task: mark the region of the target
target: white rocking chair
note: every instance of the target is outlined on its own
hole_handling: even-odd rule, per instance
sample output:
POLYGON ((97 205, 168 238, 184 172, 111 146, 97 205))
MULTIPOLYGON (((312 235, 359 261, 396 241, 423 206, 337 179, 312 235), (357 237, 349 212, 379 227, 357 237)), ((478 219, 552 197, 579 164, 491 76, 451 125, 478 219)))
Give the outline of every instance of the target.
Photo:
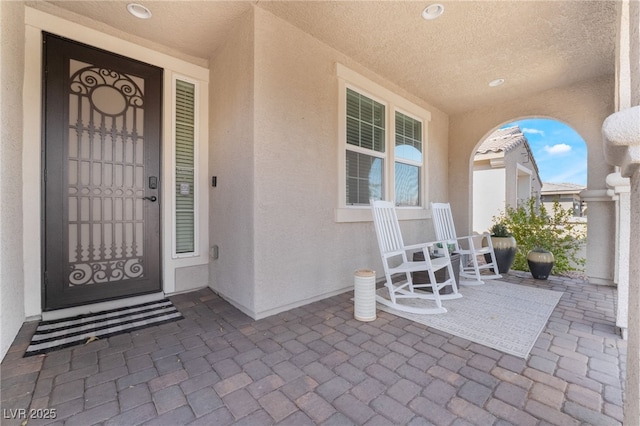
POLYGON ((442 300, 454 299, 462 297, 458 290, 448 252, 442 258, 430 259, 429 250, 435 243, 427 243, 405 246, 402 237, 394 205, 392 202, 371 200, 372 210, 377 238, 381 254, 389 298, 376 294, 377 302, 401 311, 422 314, 435 314, 448 312, 442 305, 442 300), (423 284, 414 284, 411 272, 426 271, 429 277, 429 283, 423 284), (421 250, 424 255, 424 261, 408 261, 407 252, 421 250), (406 299, 434 301, 436 306, 431 308, 414 303, 400 303, 406 299), (447 268, 448 278, 440 283, 436 279, 435 272, 447 268), (451 285, 453 290, 451 294, 440 295, 440 290, 447 285, 451 285), (392 277, 398 274, 405 274, 404 280, 394 283, 392 277), (422 288, 430 288, 432 293, 414 290, 422 288))
POLYGON ((498 272, 496 258, 489 233, 461 237, 457 237, 449 203, 431 203, 436 238, 446 242, 443 251, 449 252, 447 245, 454 245, 454 251, 460 254, 461 261, 460 266, 460 285, 480 285, 484 284, 483 279, 498 279, 502 277, 498 272), (481 264, 477 261, 479 256, 482 256, 486 263, 481 264), (482 240, 485 237, 487 241, 487 246, 482 247, 482 240), (487 262, 484 256, 486 254, 490 255, 491 262, 487 262), (489 271, 489 273, 481 273, 484 271, 489 271), (464 241, 463 246, 459 243, 464 241))

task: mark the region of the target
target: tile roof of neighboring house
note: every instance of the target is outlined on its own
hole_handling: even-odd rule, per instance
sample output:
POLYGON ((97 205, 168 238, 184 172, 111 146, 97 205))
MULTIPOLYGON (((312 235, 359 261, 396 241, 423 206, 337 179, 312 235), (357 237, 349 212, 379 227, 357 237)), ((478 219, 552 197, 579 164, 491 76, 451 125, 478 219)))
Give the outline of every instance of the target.
POLYGON ((513 149, 524 142, 528 145, 527 140, 523 133, 518 126, 514 126, 506 128, 498 129, 491 134, 477 149, 477 153, 482 154, 489 152, 495 152, 504 151, 505 153, 513 149))
POLYGON ((557 193, 578 193, 587 187, 583 185, 576 184, 570 183, 559 183, 543 182, 543 185, 541 191, 542 194, 557 193))
POLYGON ((518 125, 509 127, 497 129, 490 135, 485 140, 477 149, 476 154, 485 154, 489 152, 502 152, 506 154, 520 145, 523 144, 532 160, 532 164, 538 178, 539 180, 539 170, 534 156, 527 139, 521 130, 518 125))

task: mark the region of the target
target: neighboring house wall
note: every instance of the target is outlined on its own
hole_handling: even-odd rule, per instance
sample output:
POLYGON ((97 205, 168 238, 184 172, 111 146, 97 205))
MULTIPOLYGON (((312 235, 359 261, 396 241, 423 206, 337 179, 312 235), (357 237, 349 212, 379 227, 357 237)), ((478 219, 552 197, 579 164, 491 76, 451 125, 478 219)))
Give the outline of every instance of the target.
POLYGON ((541 185, 535 164, 535 159, 533 159, 530 152, 523 143, 507 153, 505 157, 506 187, 506 204, 515 208, 524 200, 540 194, 541 185))
POLYGON ((575 213, 574 204, 578 201, 579 197, 570 197, 573 199, 567 199, 567 197, 556 197, 546 196, 543 203, 548 211, 552 211, 555 201, 558 201, 560 207, 564 210, 570 210, 575 213))
POLYGON ((0 112, 0 205, 2 209, 0 220, 0 358, 4 357, 22 324, 25 317, 23 257, 23 231, 22 222, 23 208, 22 161, 23 142, 22 97, 24 62, 24 8, 22 2, 11 2, 1 1, 0 6, 0 78, 2 85, 0 112))
POLYGON ((486 232, 493 225, 493 217, 505 212, 507 206, 515 208, 519 206, 523 200, 539 195, 541 186, 536 164, 531 152, 523 139, 519 144, 515 145, 517 139, 511 139, 514 143, 505 142, 508 147, 497 151, 481 149, 479 153, 474 155, 473 164, 473 208, 472 213, 473 219, 472 226, 473 232, 486 232))
POLYGON ((548 211, 552 211, 554 205, 557 200, 562 209, 567 210, 571 210, 574 216, 581 216, 580 207, 580 196, 577 194, 556 194, 552 195, 543 195, 542 201, 548 211))
POLYGON ((614 242, 611 236, 615 234, 614 205, 606 195, 606 176, 613 171, 613 167, 608 165, 604 159, 601 129, 604 119, 613 112, 614 81, 612 77, 600 77, 592 80, 532 95, 528 97, 456 115, 450 117, 450 152, 456 155, 450 154, 449 193, 459 233, 469 230, 472 207, 472 192, 459 190, 471 184, 472 160, 478 145, 485 138, 498 126, 518 119, 532 117, 545 117, 561 120, 577 131, 587 144, 588 150, 588 180, 589 226, 587 274, 592 282, 610 283, 613 277, 613 266, 614 242))
POLYGON ((473 176, 473 232, 482 233, 488 231, 492 224, 492 218, 505 208, 505 200, 506 174, 504 168, 493 168, 488 164, 477 164, 473 176))

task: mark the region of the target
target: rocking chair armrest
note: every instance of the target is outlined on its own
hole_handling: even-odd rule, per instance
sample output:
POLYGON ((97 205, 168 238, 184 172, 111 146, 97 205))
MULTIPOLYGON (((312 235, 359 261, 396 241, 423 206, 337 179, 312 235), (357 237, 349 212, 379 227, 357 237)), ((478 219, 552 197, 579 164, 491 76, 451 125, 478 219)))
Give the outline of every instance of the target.
MULTIPOLYGON (((447 247, 447 241, 434 241, 430 242, 422 243, 406 246, 404 247, 405 251, 415 250, 419 249, 423 251, 425 255, 425 260, 429 255, 429 249, 438 244, 442 244, 442 247, 447 247)), ((442 257, 450 258, 450 252, 446 249, 442 251, 444 254, 442 257)))
POLYGON ((429 250, 433 245, 435 243, 429 242, 427 243, 420 243, 411 245, 407 245, 403 247, 405 252, 418 251, 418 250, 423 252, 426 259, 429 255, 429 250))
POLYGON ((474 247, 476 246, 475 241, 479 240, 481 242, 483 237, 484 238, 489 238, 490 234, 486 232, 481 234, 469 235, 455 238, 458 240, 467 240, 469 244, 470 247, 474 247))
POLYGON ((421 243, 410 245, 405 245, 404 248, 406 251, 413 250, 419 250, 417 249, 423 250, 427 250, 435 244, 435 242, 428 242, 426 243, 421 243))

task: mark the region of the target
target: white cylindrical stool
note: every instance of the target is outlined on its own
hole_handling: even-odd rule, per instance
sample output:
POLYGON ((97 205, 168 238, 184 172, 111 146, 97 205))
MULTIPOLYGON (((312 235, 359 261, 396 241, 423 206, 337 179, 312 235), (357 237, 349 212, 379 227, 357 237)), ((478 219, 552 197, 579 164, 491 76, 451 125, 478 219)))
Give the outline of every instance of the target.
POLYGON ((376 319, 375 278, 375 271, 365 269, 355 271, 354 280, 354 319, 361 321, 372 321, 376 319))

